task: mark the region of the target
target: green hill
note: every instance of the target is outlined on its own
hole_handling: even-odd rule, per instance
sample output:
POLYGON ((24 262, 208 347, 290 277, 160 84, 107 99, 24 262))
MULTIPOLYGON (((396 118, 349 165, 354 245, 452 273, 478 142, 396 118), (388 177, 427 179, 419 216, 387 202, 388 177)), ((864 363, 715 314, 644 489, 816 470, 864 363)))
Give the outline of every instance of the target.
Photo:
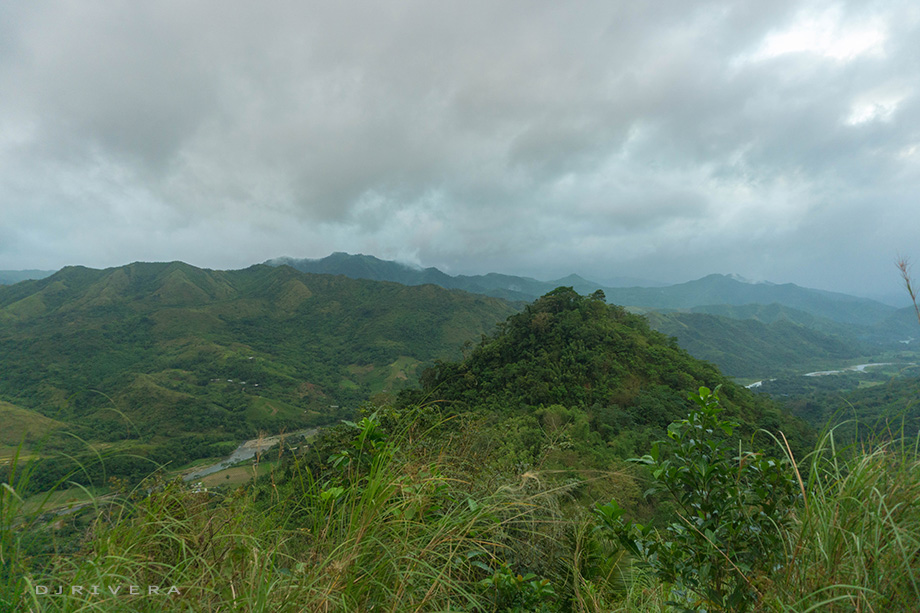
POLYGON ((763 378, 786 373, 803 372, 820 368, 829 361, 840 363, 872 352, 875 348, 859 341, 851 336, 845 338, 821 332, 780 316, 768 322, 755 319, 737 319, 701 313, 666 313, 648 312, 647 316, 652 327, 667 335, 676 337, 680 346, 696 357, 713 362, 726 374, 731 376, 763 378))
POLYGON ((440 362, 422 374, 420 389, 402 394, 402 403, 427 402, 447 403, 453 411, 482 411, 484 415, 520 415, 547 428, 558 422, 578 424, 572 438, 585 448, 614 450, 619 456, 645 452, 651 439, 662 436, 667 425, 685 413, 687 391, 706 385, 722 385, 725 405, 752 432, 758 428, 783 429, 802 445, 807 435, 803 424, 788 417, 764 396, 757 396, 727 379, 712 364, 693 358, 670 338, 651 329, 645 318, 606 304, 602 292, 585 298, 569 288, 558 288, 509 318, 494 335, 488 337, 462 362, 440 362))
POLYGON ((62 422, 75 434, 160 460, 178 462, 196 455, 213 455, 216 443, 253 436, 261 430, 278 431, 333 421, 350 412, 374 393, 395 391, 414 381, 418 368, 436 359, 459 357, 463 342, 474 340, 517 309, 497 299, 428 286, 416 287, 301 273, 288 267, 257 266, 240 271, 211 271, 175 263, 137 263, 104 271, 70 266, 45 279, 0 287, 0 399, 62 422))
MULTIPOLYGON (((800 312, 812 317, 842 324, 874 326, 892 315, 897 308, 872 300, 839 293, 800 287, 794 284, 751 283, 730 275, 712 274, 697 280, 662 287, 649 282, 634 286, 624 286, 636 279, 620 279, 613 288, 573 275, 554 281, 540 281, 532 278, 494 273, 470 276, 450 276, 435 268, 417 269, 406 265, 369 256, 335 253, 323 259, 278 258, 265 263, 272 265, 286 264, 305 272, 343 275, 354 278, 392 281, 410 285, 431 284, 515 300, 533 300, 559 286, 569 286, 584 295, 602 289, 611 303, 632 307, 672 310, 684 310, 717 305, 736 307, 775 305, 800 312)), ((729 310, 711 313, 735 317, 729 310)), ((742 318, 751 318, 750 314, 738 314, 742 318)))

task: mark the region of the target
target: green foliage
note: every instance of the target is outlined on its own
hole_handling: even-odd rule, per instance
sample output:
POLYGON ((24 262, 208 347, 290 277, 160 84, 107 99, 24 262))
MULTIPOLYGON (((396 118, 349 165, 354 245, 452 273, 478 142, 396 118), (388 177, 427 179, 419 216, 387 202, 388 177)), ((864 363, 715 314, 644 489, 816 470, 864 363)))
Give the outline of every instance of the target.
POLYGON ((582 297, 571 288, 560 287, 513 315, 492 335, 485 338, 462 362, 439 362, 420 376, 421 389, 402 393, 402 404, 442 401, 454 412, 479 411, 488 419, 515 414, 528 416, 555 405, 584 411, 588 427, 573 438, 577 453, 608 461, 646 451, 648 442, 663 435, 668 424, 683 415, 685 390, 711 382, 723 385, 725 405, 747 433, 753 433, 759 428, 787 431, 794 449, 807 448, 809 434, 803 423, 790 419, 765 397, 757 397, 722 376, 713 365, 694 359, 667 337, 650 329, 646 319, 605 303, 599 296, 582 297))
POLYGON ((792 554, 789 562, 779 569, 775 578, 781 602, 788 603, 788 610, 916 612, 920 596, 920 489, 920 441, 916 438, 867 440, 858 445, 845 445, 836 440, 836 428, 823 435, 812 454, 806 460, 810 467, 806 501, 799 505, 794 522, 787 534, 786 550, 792 554))
MULTIPOLYGON (((491 577, 482 580, 478 583, 490 597, 492 607, 486 610, 504 613, 546 613, 557 610, 551 603, 556 594, 548 579, 540 579, 533 573, 528 573, 524 575, 514 573, 506 563, 502 563, 491 577)), ((481 568, 488 571, 489 567, 479 563, 475 564, 481 568)))
POLYGON ((666 492, 676 505, 677 521, 670 523, 664 533, 655 533, 650 527, 622 521, 623 510, 613 501, 595 511, 603 527, 610 530, 632 553, 648 561, 661 578, 693 593, 693 598, 672 603, 676 607, 688 610, 746 611, 762 597, 755 583, 783 562, 783 528, 789 523, 798 488, 793 472, 786 462, 770 458, 759 452, 743 451, 732 436, 738 424, 722 418, 717 393, 703 387, 691 399, 698 405, 686 418, 668 427, 668 440, 653 444, 651 454, 638 460, 650 468, 655 483, 650 493, 666 492))
MULTIPOLYGON (((291 268, 259 266, 240 271, 210 271, 177 262, 150 264, 138 263, 103 271, 71 266, 45 279, 0 288, 0 399, 16 404, 21 415, 34 414, 33 423, 65 429, 85 440, 117 444, 124 457, 141 456, 178 465, 205 456, 216 442, 256 437, 261 430, 276 432, 331 423, 348 416, 373 392, 391 393, 412 383, 418 364, 460 355, 460 344, 493 327, 494 323, 515 311, 515 307, 499 300, 429 287, 410 287, 299 273, 291 268)), ((152 469, 125 459, 110 465, 110 472, 140 478, 152 469)), ((49 455, 70 450, 57 443, 48 445, 49 455)), ((49 470, 64 474, 71 467, 48 465, 49 470)), ((1 413, 9 413, 8 404, 0 404, 1 413)))
MULTIPOLYGON (((30 506, 25 499, 35 489, 33 482, 41 473, 39 464, 22 456, 24 436, 12 456, 0 468, 0 610, 15 610, 29 587, 28 574, 36 560, 42 560, 53 546, 56 539, 51 538, 43 520, 43 514, 48 510, 50 499, 74 473, 68 473, 43 487, 43 491, 30 506)), ((40 451, 44 442, 40 440, 35 448, 40 451)))
POLYGON ((902 437, 913 440, 920 431, 920 381, 914 368, 905 369, 899 377, 870 369, 865 373, 784 379, 764 385, 764 390, 780 399, 789 411, 819 428, 829 425, 834 427, 837 441, 845 444, 855 441, 896 440, 902 437), (859 387, 861 381, 869 385, 859 387))
POLYGON ((840 363, 877 350, 860 340, 856 331, 847 331, 846 336, 825 333, 802 324, 783 319, 766 323, 752 319, 734 319, 729 317, 698 313, 648 313, 652 327, 663 333, 675 336, 682 347, 695 357, 715 363, 725 374, 735 377, 768 378, 782 374, 817 370, 830 361, 840 363))
MULTIPOLYGON (((156 463, 229 450, 226 436, 260 424, 284 424, 295 413, 330 401, 332 387, 357 396, 378 366, 420 364, 394 355, 446 323, 437 316, 378 310, 373 301, 404 300, 401 288, 353 286, 366 310, 360 317, 344 307, 341 280, 310 278, 281 267, 267 279, 261 269, 218 274, 175 265, 136 265, 112 271, 70 270, 56 278, 0 292, 0 346, 46 356, 58 342, 64 357, 52 359, 24 409, 0 404, 24 437, 39 420, 34 407, 48 400, 64 421, 80 418, 94 430, 119 428, 91 450, 76 437, 49 436, 42 463, 23 462, 19 451, 0 473, 0 599, 11 610, 76 611, 364 611, 591 612, 662 610, 669 604, 687 610, 912 611, 919 599, 920 485, 916 446, 890 444, 867 451, 838 449, 829 435, 813 455, 798 453, 808 442, 807 430, 769 403, 724 379, 712 366, 692 358, 641 318, 605 304, 602 292, 586 297, 560 287, 512 317, 459 363, 440 362, 399 403, 375 402, 278 462, 258 467, 265 476, 239 490, 207 492, 155 476, 92 500, 79 522, 26 513, 25 494, 43 480, 52 489, 82 473, 97 482, 108 474, 148 475, 156 463), (40 598, 34 585, 134 585, 180 586, 182 597, 124 598, 78 594, 40 598), (373 339, 361 365, 332 354, 347 346, 346 335, 373 339), (787 461, 757 451, 775 440, 766 432, 790 434, 787 461), (145 359, 113 349, 131 334, 151 345, 145 359), (77 380, 97 382, 104 393, 68 391, 77 380), (637 480, 647 473, 654 481, 649 499, 641 501, 637 480), (55 328, 52 336, 28 340, 32 325, 55 328), (267 389, 257 396, 239 383, 257 377, 267 389), (616 457, 651 451, 629 469, 616 457), (159 420, 168 425, 161 440, 144 430, 159 420), (324 320, 315 330, 304 330, 305 312, 324 320), (99 363, 74 367, 83 348, 99 363), (693 386, 695 407, 686 418, 685 392, 693 386), (313 359, 329 359, 327 370, 306 370, 313 359), (81 547, 61 547, 63 531, 81 547), (714 392, 699 385, 704 379, 721 385, 714 392), (798 481, 793 453, 807 479, 798 481), (403 337, 381 330, 406 328, 403 337), (320 373, 306 385, 304 372, 320 373)), ((413 295, 435 313, 453 301, 430 286, 413 295)), ((32 375, 8 359, 14 381, 29 382, 32 375)), ((468 323, 478 317, 461 308, 456 317, 468 323)))

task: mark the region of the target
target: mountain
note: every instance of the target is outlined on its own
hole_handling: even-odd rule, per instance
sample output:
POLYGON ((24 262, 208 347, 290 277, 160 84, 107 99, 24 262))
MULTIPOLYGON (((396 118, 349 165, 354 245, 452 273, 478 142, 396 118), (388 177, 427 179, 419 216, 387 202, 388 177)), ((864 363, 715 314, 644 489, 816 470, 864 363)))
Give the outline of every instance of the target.
POLYGON ((697 280, 668 286, 648 287, 652 282, 633 287, 611 287, 574 275, 550 281, 493 273, 471 276, 450 276, 434 268, 416 269, 406 265, 369 256, 336 253, 319 260, 279 258, 265 262, 270 265, 286 264, 305 272, 346 275, 350 277, 392 281, 409 285, 434 284, 451 289, 459 289, 514 300, 530 301, 560 286, 568 286, 583 294, 589 294, 601 289, 610 303, 641 309, 684 310, 722 305, 739 307, 752 304, 773 305, 794 309, 811 316, 838 323, 868 326, 877 325, 896 312, 896 308, 876 301, 840 293, 804 288, 793 284, 755 283, 733 275, 712 274, 697 280))
POLYGON ((569 423, 571 430, 570 448, 593 457, 605 457, 612 449, 623 456, 644 451, 653 438, 662 436, 669 423, 685 414, 687 391, 703 386, 721 385, 725 407, 753 433, 757 428, 782 429, 803 443, 808 428, 785 415, 764 396, 756 396, 725 377, 712 364, 693 358, 670 338, 650 328, 645 318, 604 302, 601 295, 582 296, 568 287, 559 287, 510 317, 494 334, 486 338, 461 362, 439 362, 422 374, 419 389, 402 392, 400 402, 407 407, 417 403, 435 403, 449 413, 478 413, 483 419, 503 424, 499 429, 510 441, 524 425, 548 432, 569 423), (509 426, 510 417, 521 421, 509 426))
POLYGON ((352 255, 338 251, 323 259, 296 259, 284 257, 271 260, 264 263, 272 266, 287 265, 303 272, 322 274, 342 275, 352 278, 396 282, 405 285, 414 285, 433 284, 447 287, 451 277, 435 268, 417 269, 398 262, 382 260, 373 256, 363 255, 352 255))
MULTIPOLYGON (((858 341, 854 336, 844 337, 819 331, 778 314, 786 309, 756 309, 773 313, 777 316, 769 322, 753 318, 739 319, 703 313, 671 312, 667 313, 649 312, 645 314, 653 328, 667 335, 676 337, 680 346, 695 357, 715 363, 726 374, 736 377, 764 378, 786 373, 803 372, 819 369, 829 361, 839 363, 870 353, 876 348, 858 341)), ((812 317, 802 313, 807 320, 812 317)))
POLYGON ((496 273, 468 276, 462 275, 452 276, 432 267, 420 269, 396 262, 383 260, 372 256, 360 254, 356 255, 338 252, 321 259, 306 259, 278 258, 267 261, 268 265, 288 265, 303 272, 344 275, 353 278, 389 281, 410 285, 434 284, 449 289, 460 289, 468 292, 488 295, 514 301, 530 301, 560 286, 572 286, 577 292, 590 293, 603 286, 575 275, 552 281, 541 281, 531 278, 496 273))
MULTIPOLYGON (((214 455, 215 445, 255 435, 261 430, 276 431, 326 422, 345 416, 373 393, 396 390, 414 381, 416 370, 433 360, 458 357, 464 342, 475 340, 517 309, 498 299, 426 285, 420 287, 301 273, 289 267, 256 266, 239 271, 212 271, 174 262, 133 264, 104 270, 70 266, 44 279, 0 288, 0 401, 66 424, 71 433, 140 455, 177 462, 198 455, 214 455)), ((131 468, 142 473, 148 466, 131 468)))
POLYGON ((795 309, 840 323, 871 325, 878 323, 895 312, 896 308, 872 300, 839 293, 805 288, 792 284, 748 283, 726 275, 712 274, 697 280, 661 288, 618 288, 605 290, 608 300, 617 304, 665 309, 689 309, 706 305, 731 305, 738 306, 752 304, 770 305, 775 304, 795 309))
POLYGON ((801 310, 775 303, 769 304, 747 304, 741 305, 719 304, 713 304, 690 307, 689 312, 707 314, 741 320, 754 320, 766 324, 770 324, 780 321, 786 321, 804 326, 810 329, 828 334, 844 336, 857 335, 865 330, 855 325, 842 323, 801 310))
POLYGON ((0 285, 11 285, 26 280, 34 280, 44 278, 54 274, 54 271, 34 270, 0 270, 0 285))
POLYGON ((915 307, 909 307, 898 309, 882 321, 872 326, 872 332, 877 335, 914 348, 920 335, 920 327, 918 327, 918 317, 915 307))

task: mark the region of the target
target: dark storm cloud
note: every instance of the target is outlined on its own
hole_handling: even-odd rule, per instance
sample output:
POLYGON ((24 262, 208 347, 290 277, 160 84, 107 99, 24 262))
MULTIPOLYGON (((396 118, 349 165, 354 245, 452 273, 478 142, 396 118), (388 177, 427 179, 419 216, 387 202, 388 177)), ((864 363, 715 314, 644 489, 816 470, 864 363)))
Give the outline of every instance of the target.
POLYGON ((672 281, 717 271, 819 284, 833 265, 872 274, 889 265, 893 244, 909 250, 918 216, 912 198, 920 184, 920 48, 916 43, 920 16, 911 2, 771 2, 490 2, 434 3, 408 0, 388 3, 247 2, 29 2, 0 6, 0 213, 3 266, 114 265, 137 259, 182 259, 213 267, 241 266, 277 255, 321 256, 332 250, 361 251, 469 272, 656 276, 672 281))

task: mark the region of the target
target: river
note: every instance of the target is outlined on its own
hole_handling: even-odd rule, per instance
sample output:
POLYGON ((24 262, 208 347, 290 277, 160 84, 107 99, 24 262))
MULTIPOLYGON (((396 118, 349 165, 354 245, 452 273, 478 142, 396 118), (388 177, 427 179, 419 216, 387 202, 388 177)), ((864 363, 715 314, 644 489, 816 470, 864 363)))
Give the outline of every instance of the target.
MULTIPOLYGON (((847 372, 863 372, 869 367, 892 365, 896 363, 870 363, 866 364, 861 364, 848 367, 838 370, 818 371, 806 373, 800 376, 813 377, 840 374, 847 372)), ((760 380, 744 387, 751 389, 761 387, 764 381, 760 380)), ((768 381, 774 380, 773 378, 768 381)))
POLYGON ((266 437, 261 437, 245 441, 229 456, 225 460, 209 466, 197 469, 183 476, 184 481, 194 480, 228 468, 239 462, 250 459, 270 448, 282 440, 302 436, 309 437, 318 432, 319 428, 311 428, 285 434, 266 437))

